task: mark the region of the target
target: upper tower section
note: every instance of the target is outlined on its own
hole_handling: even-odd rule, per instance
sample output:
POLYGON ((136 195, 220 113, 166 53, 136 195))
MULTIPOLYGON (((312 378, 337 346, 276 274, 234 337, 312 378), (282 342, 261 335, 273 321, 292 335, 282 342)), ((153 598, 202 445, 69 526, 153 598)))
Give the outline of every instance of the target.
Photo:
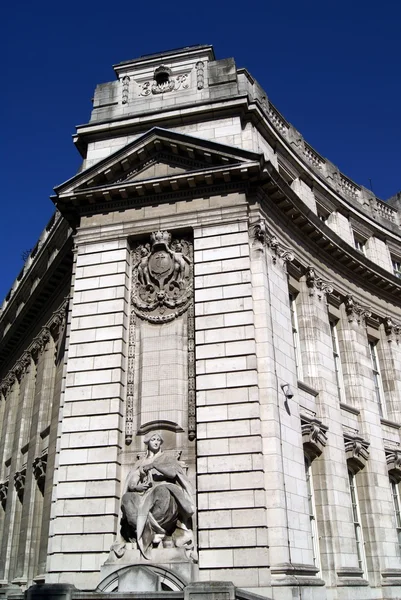
POLYGON ((211 45, 197 45, 160 53, 143 56, 137 59, 122 62, 113 67, 118 81, 98 85, 95 92, 91 123, 111 120, 131 115, 173 107, 180 103, 187 103, 201 101, 205 99, 204 89, 208 87, 208 64, 215 61, 214 51, 211 45))

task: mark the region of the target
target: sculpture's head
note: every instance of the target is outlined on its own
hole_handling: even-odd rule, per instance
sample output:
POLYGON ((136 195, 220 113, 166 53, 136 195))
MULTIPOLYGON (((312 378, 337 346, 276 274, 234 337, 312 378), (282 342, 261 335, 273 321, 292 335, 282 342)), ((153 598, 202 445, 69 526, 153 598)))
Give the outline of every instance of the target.
POLYGON ((155 453, 159 452, 159 451, 161 447, 164 442, 163 436, 158 432, 151 432, 145 436, 144 441, 145 444, 151 452, 155 453))

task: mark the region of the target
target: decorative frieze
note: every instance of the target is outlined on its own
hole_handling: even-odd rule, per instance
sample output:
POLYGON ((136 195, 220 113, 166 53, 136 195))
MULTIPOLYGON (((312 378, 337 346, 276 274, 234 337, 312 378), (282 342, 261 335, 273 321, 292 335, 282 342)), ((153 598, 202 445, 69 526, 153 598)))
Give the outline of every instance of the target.
POLYGON ((189 74, 187 73, 181 74, 173 77, 171 69, 165 65, 161 65, 155 70, 153 82, 149 80, 139 84, 140 90, 139 95, 142 96, 157 95, 166 93, 181 89, 189 89, 189 74))
POLYGON ((48 457, 47 453, 40 456, 36 457, 32 464, 33 472, 36 481, 39 489, 43 496, 44 492, 44 489, 46 476, 47 462, 48 457))
POLYGON ((301 413, 301 423, 302 437, 304 449, 309 458, 313 460, 322 454, 327 442, 327 435, 328 427, 316 418, 312 418, 301 413))
POLYGON ((371 317, 372 311, 368 308, 361 305, 354 300, 353 296, 348 295, 345 297, 344 304, 345 308, 348 318, 349 322, 355 321, 359 324, 366 321, 367 318, 371 317))
POLYGON ((172 321, 188 309, 192 296, 192 245, 185 239, 173 240, 171 234, 166 231, 156 231, 150 235, 151 243, 137 245, 133 252, 133 289, 131 298, 134 312, 141 318, 152 323, 164 323, 172 321))
POLYGON ((314 297, 315 293, 320 300, 327 294, 332 294, 334 289, 333 283, 318 276, 317 275, 315 269, 309 265, 306 270, 306 283, 309 289, 309 295, 314 297))
POLYGON ((24 352, 23 354, 17 362, 14 367, 14 371, 17 378, 19 382, 30 366, 31 366, 32 362, 31 356, 29 352, 24 352))
POLYGON ((346 431, 348 432, 344 432, 344 440, 347 463, 353 472, 355 473, 364 468, 369 455, 369 448, 370 444, 355 432, 346 431))

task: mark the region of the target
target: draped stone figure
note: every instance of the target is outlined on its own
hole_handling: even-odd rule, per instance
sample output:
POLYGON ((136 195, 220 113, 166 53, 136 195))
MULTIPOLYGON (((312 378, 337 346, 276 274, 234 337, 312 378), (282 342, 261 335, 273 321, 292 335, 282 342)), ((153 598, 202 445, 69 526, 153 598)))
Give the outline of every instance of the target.
POLYGON ((136 541, 139 549, 145 558, 150 558, 151 547, 159 545, 162 541, 164 547, 182 547, 189 549, 193 547, 193 540, 191 518, 194 513, 191 485, 179 462, 172 456, 163 452, 161 448, 164 441, 161 434, 152 432, 145 437, 144 442, 147 446, 147 454, 135 464, 129 473, 126 482, 121 505, 122 514, 121 527, 121 535, 127 541, 136 541))

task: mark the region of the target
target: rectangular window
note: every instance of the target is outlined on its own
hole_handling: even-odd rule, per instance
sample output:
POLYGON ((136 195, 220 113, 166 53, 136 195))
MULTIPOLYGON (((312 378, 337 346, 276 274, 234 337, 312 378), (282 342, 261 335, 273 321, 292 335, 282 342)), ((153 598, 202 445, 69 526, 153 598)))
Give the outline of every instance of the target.
POLYGON ((399 491, 398 484, 394 478, 390 478, 390 482, 393 500, 394 509, 395 513, 396 526, 399 546, 401 550, 401 514, 400 507, 401 507, 399 491))
POLYGON ((314 566, 320 570, 320 559, 319 542, 317 526, 315 501, 313 481, 311 463, 310 459, 306 456, 304 457, 305 463, 305 471, 307 487, 308 501, 310 525, 311 525, 311 531, 313 554, 314 566))
POLYGON ((363 536, 360 513, 357 489, 355 475, 352 471, 348 470, 352 510, 352 514, 354 526, 354 530, 357 549, 358 565, 364 575, 367 572, 363 536))
POLYGON ((332 344, 332 348, 335 367, 336 383, 337 383, 338 397, 340 402, 346 403, 346 400, 344 384, 341 360, 339 346, 336 323, 330 319, 330 324, 332 344))
POLYGON ((381 417, 385 416, 385 404, 384 393, 379 363, 377 353, 377 343, 374 341, 369 341, 369 347, 371 359, 372 368, 374 384, 375 388, 376 399, 379 407, 379 413, 381 417))
POLYGON ((396 277, 401 278, 401 259, 400 259, 393 257, 392 258, 392 264, 393 272, 396 277))
POLYGON ((365 240, 354 233, 354 245, 357 250, 363 254, 366 255, 366 250, 365 248, 366 240, 365 240))
POLYGON ((294 294, 290 292, 289 296, 290 302, 291 319, 293 339, 294 348, 295 352, 295 356, 297 376, 298 380, 303 380, 302 361, 300 349, 299 329, 298 324, 296 302, 296 298, 294 294))

